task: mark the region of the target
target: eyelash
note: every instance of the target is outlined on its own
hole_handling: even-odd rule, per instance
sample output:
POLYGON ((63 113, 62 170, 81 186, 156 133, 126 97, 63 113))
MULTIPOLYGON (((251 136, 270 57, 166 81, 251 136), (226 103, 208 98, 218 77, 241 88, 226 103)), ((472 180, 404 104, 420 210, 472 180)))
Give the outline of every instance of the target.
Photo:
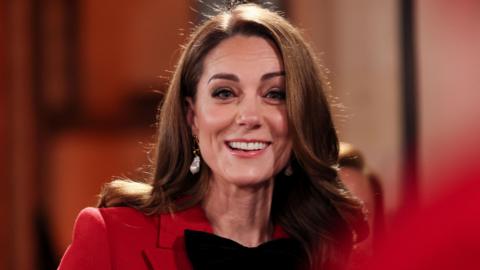
POLYGON ((228 88, 222 87, 214 90, 212 94, 212 97, 217 98, 224 100, 234 96, 234 91, 228 88), (224 94, 229 94, 229 96, 227 97, 221 95, 226 95, 224 94))
MULTIPOLYGON (((225 100, 235 96, 235 94, 233 90, 229 88, 223 87, 214 90, 212 94, 212 97, 222 99, 220 100, 225 100)), ((279 88, 271 88, 264 96, 264 97, 272 100, 276 100, 280 101, 285 100, 286 96, 286 95, 285 91, 279 88)))
POLYGON ((272 88, 272 89, 268 91, 265 95, 265 97, 276 100, 285 100, 286 96, 286 95, 285 91, 280 89, 281 88, 272 88), (276 97, 271 97, 271 93, 272 94, 276 95, 276 97))

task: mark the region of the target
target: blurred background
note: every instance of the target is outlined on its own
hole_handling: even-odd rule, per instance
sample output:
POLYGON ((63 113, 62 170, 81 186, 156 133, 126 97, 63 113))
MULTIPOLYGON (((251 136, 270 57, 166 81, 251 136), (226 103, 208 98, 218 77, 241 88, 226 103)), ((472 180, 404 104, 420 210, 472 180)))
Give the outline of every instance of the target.
MULTIPOLYGON (((81 208, 94 205, 102 184, 118 176, 135 177, 139 167, 146 163, 146 151, 154 133, 155 112, 183 43, 195 24, 212 11, 209 6, 224 1, 164 0, 2 0, 0 7, 0 269, 54 269, 71 239, 72 227, 76 216, 81 208)), ((452 165, 477 156, 480 125, 480 0, 424 0, 420 1, 382 0, 279 0, 268 1, 302 29, 328 70, 336 124, 341 139, 354 144, 362 151, 370 168, 378 174, 384 191, 387 224, 392 224, 401 212, 418 207, 455 177, 437 179, 436 175, 447 174, 455 175, 452 165)))

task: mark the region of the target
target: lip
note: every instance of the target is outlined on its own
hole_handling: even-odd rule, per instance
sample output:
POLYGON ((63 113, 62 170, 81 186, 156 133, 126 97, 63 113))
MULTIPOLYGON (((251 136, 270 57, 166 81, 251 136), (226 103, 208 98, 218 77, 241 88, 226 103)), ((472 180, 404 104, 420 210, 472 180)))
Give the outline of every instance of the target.
POLYGON ((260 155, 265 152, 265 150, 269 148, 272 143, 270 141, 254 139, 231 139, 233 140, 228 140, 224 142, 225 146, 230 153, 235 156, 245 158, 249 158, 256 157, 260 155), (230 142, 261 142, 266 144, 268 145, 264 148, 259 150, 252 150, 248 151, 238 150, 233 149, 227 144, 230 142))

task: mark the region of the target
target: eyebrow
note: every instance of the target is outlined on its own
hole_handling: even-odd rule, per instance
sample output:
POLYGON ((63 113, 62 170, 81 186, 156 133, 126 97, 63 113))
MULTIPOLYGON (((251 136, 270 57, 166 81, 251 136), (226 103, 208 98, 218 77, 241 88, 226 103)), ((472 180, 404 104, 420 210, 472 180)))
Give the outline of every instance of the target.
MULTIPOLYGON (((235 82, 239 82, 241 80, 235 74, 225 73, 218 73, 211 76, 208 81, 207 84, 211 81, 215 79, 219 79, 230 80, 235 82)), ((274 77, 281 76, 285 76, 285 71, 279 71, 275 72, 272 72, 262 75, 261 80, 262 81, 270 79, 274 77)))
POLYGON ((276 72, 273 72, 264 74, 261 78, 262 81, 270 79, 274 77, 283 76, 285 76, 285 71, 280 71, 276 72))

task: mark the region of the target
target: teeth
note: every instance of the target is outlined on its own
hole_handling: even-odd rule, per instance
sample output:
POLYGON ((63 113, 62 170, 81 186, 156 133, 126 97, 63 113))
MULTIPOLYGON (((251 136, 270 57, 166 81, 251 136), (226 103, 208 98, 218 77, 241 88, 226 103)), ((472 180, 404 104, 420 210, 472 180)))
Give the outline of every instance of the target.
POLYGON ((259 150, 263 149, 267 147, 267 144, 262 142, 229 142, 228 144, 231 148, 248 151, 255 150, 259 150))

